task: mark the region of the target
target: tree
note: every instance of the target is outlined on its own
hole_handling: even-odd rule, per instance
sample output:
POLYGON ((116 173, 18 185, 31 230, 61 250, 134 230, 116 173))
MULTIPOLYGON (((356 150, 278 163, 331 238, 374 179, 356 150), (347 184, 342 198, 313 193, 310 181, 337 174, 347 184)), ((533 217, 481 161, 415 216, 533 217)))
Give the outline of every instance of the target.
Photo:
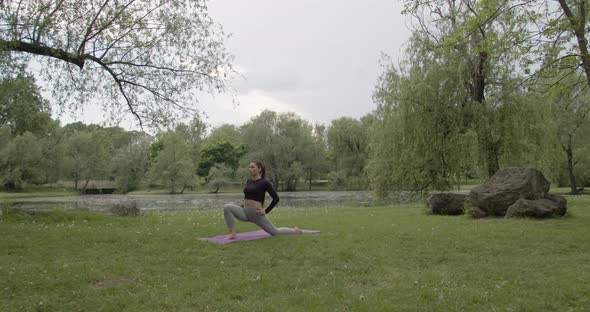
POLYGON ((59 126, 59 122, 53 120, 49 125, 44 136, 39 136, 37 144, 41 146, 43 156, 40 164, 43 177, 42 182, 45 183, 53 183, 58 181, 63 176, 65 152, 65 146, 66 138, 63 129, 59 126))
POLYGON ((588 136, 590 133, 583 133, 582 131, 587 129, 587 120, 584 120, 588 117, 589 109, 587 104, 590 98, 587 94, 585 98, 572 100, 572 102, 578 102, 572 105, 572 106, 576 107, 570 111, 563 111, 563 102, 556 104, 561 107, 561 120, 560 124, 558 137, 562 148, 567 160, 567 169, 571 194, 578 194, 579 192, 576 181, 576 173, 575 166, 577 162, 574 151, 580 144, 577 142, 584 141, 588 142, 588 140, 584 140, 584 136, 588 136))
POLYGON ((148 136, 146 133, 139 131, 128 131, 120 127, 102 127, 98 126, 98 130, 99 129, 107 135, 112 143, 112 147, 115 151, 128 146, 128 145, 136 143, 143 140, 146 140, 148 136))
MULTIPOLYGON (((548 28, 558 24, 563 28, 567 29, 574 37, 576 42, 573 46, 578 46, 579 54, 575 55, 579 60, 578 66, 580 66, 585 75, 588 87, 590 84, 590 56, 588 42, 589 44, 588 34, 590 31, 590 8, 586 0, 558 0, 561 9, 563 13, 559 18, 568 20, 566 26, 559 23, 548 23, 548 28)), ((562 34, 557 34, 558 39, 562 34)))
POLYGON ((199 114, 195 114, 192 120, 188 125, 183 123, 178 124, 175 129, 175 132, 184 137, 187 141, 190 146, 190 153, 192 162, 196 165, 199 161, 200 155, 200 150, 201 150, 207 127, 207 124, 204 122, 199 114))
POLYGON ((81 188, 81 192, 84 193, 91 179, 100 179, 108 176, 109 160, 112 154, 112 147, 108 134, 103 131, 97 130, 92 132, 83 131, 74 133, 66 139, 65 148, 65 155, 64 164, 66 176, 74 180, 75 188, 78 189, 80 181, 85 181, 81 188))
POLYGON ((88 125, 78 121, 79 122, 75 122, 65 125, 63 128, 64 132, 66 135, 70 135, 79 132, 92 132, 104 128, 100 126, 95 124, 88 124, 88 125))
POLYGON ((37 144, 38 138, 28 131, 20 135, 18 135, 5 146, 0 149, 0 181, 6 190, 19 190, 23 188, 26 183, 38 182, 42 177, 40 164, 43 156, 41 145, 37 144))
POLYGON ((196 181, 195 170, 195 165, 191 158, 191 149, 189 144, 184 136, 177 132, 169 132, 161 135, 159 139, 162 143, 163 148, 158 154, 150 170, 149 174, 154 181, 159 182, 167 188, 171 194, 175 194, 180 188, 181 195, 187 187, 193 187, 196 181))
POLYGON ((525 56, 534 67, 528 69, 532 72, 531 76, 526 78, 536 83, 540 81, 543 85, 553 78, 553 83, 568 88, 576 88, 580 83, 590 87, 590 55, 588 49, 590 26, 590 10, 586 0, 559 0, 550 2, 535 0, 524 0, 516 2, 514 7, 523 6, 539 12, 527 16, 518 22, 528 26, 522 36, 522 44, 531 56, 525 56), (569 82, 568 86, 563 85, 566 78, 569 82))
POLYGON ((471 68, 462 55, 445 48, 433 49, 433 44, 424 34, 418 33, 412 37, 403 61, 398 69, 391 65, 385 71, 376 89, 374 98, 378 106, 375 115, 377 120, 371 132, 370 141, 371 160, 369 172, 372 188, 380 195, 385 195, 392 190, 407 189, 417 190, 450 189, 465 177, 490 176, 499 165, 542 165, 546 158, 544 149, 547 145, 547 121, 546 106, 541 105, 524 89, 517 86, 506 64, 496 60, 488 70, 494 69, 494 79, 488 85, 484 102, 472 101, 472 88, 467 88, 465 82, 473 80, 466 68, 471 68))
POLYGON ((406 1, 406 12, 414 17, 420 25, 414 30, 413 45, 430 53, 426 57, 435 58, 442 62, 453 63, 464 90, 455 90, 456 94, 454 101, 460 102, 460 112, 465 124, 476 132, 478 151, 487 166, 487 174, 490 178, 499 168, 505 138, 498 137, 496 133, 501 125, 487 122, 498 120, 499 111, 509 95, 513 92, 521 92, 525 74, 539 64, 534 60, 535 56, 530 53, 539 37, 531 34, 532 26, 528 23, 540 18, 532 1, 476 0, 444 1, 406 1), (459 92, 464 99, 458 98, 459 92))
POLYGON ((311 190, 312 183, 313 179, 320 177, 328 171, 329 165, 327 158, 327 153, 326 130, 325 126, 321 124, 316 124, 313 129, 312 139, 309 143, 309 152, 305 153, 302 162, 303 169, 306 173, 306 177, 308 181, 308 189, 311 190))
POLYGON ((217 193, 221 187, 229 185, 232 177, 235 170, 229 167, 224 164, 216 164, 211 167, 207 177, 209 189, 213 189, 211 193, 217 193))
POLYGON ((213 143, 228 142, 234 145, 234 146, 238 146, 242 144, 240 130, 236 126, 228 124, 224 124, 220 126, 212 129, 211 133, 206 137, 206 144, 213 143))
POLYGON ((117 151, 111 162, 112 172, 115 178, 118 188, 121 193, 126 193, 134 190, 138 188, 141 182, 146 175, 150 164, 148 151, 150 146, 147 140, 143 139, 131 143, 117 151))
POLYGON ((37 135, 45 135, 52 121, 50 117, 50 110, 48 102, 41 97, 39 89, 31 77, 19 76, 15 78, 5 78, 0 81, 0 126, 6 126, 10 128, 13 135, 20 135, 27 131, 37 135))
POLYGON ((206 177, 210 175, 210 170, 216 165, 222 164, 233 171, 232 173, 236 171, 239 165, 240 158, 245 154, 245 150, 243 146, 236 146, 226 141, 223 142, 211 143, 204 146, 201 153, 199 164, 197 170, 197 174, 202 177, 206 177))
POLYGON ((368 131, 372 122, 372 117, 368 115, 359 120, 347 117, 343 117, 332 121, 330 126, 327 131, 327 141, 330 158, 334 163, 336 172, 332 173, 333 183, 337 189, 341 187, 348 189, 365 189, 367 185, 366 180, 365 168, 368 158, 368 131), (338 185, 338 181, 344 182, 344 185, 338 185))
POLYGON ((549 106, 554 117, 558 144, 561 148, 567 160, 567 175, 572 194, 578 193, 575 167, 578 162, 575 158, 581 158, 579 152, 587 135, 588 119, 588 89, 590 85, 590 55, 588 49, 588 32, 590 32, 590 10, 586 0, 558 0, 558 6, 545 6, 543 23, 539 23, 544 38, 548 43, 544 44, 540 50, 542 63, 536 77, 534 90, 543 94, 545 100, 550 100, 549 106))
POLYGON ((313 152, 310 148, 313 141, 312 126, 300 117, 293 113, 283 113, 279 114, 273 111, 265 110, 241 127, 243 141, 247 151, 245 157, 248 161, 258 159, 265 162, 269 174, 268 178, 278 189, 281 185, 283 190, 295 192, 299 178, 305 174, 303 167, 308 154, 313 152))
POLYGON ((0 127, 0 146, 6 146, 11 140, 12 139, 11 132, 10 128, 6 127, 7 126, 4 126, 0 127))
POLYGON ((538 18, 538 13, 526 5, 527 1, 517 2, 498 0, 460 0, 456 1, 406 1, 406 13, 411 14, 417 22, 403 60, 398 68, 389 64, 375 91, 375 100, 378 104, 376 115, 378 121, 371 137, 370 149, 372 153, 370 169, 371 185, 382 195, 393 189, 449 189, 465 176, 491 176, 503 165, 530 165, 541 162, 532 158, 542 156, 541 149, 535 146, 542 146, 543 120, 547 115, 528 97, 527 72, 539 64, 530 50, 531 46, 529 21, 538 18))
POLYGON ((575 75, 571 74, 566 71, 562 71, 561 75, 557 74, 543 85, 538 85, 538 91, 548 103, 553 119, 556 139, 566 161, 566 167, 569 185, 571 190, 571 194, 578 194, 576 178, 576 167, 583 145, 587 145, 589 141, 588 137, 590 134, 588 131, 590 115, 590 92, 584 83, 581 85, 575 82, 580 81, 580 75, 575 75))
POLYGON ((102 103, 114 118, 119 118, 120 111, 125 110, 133 114, 141 126, 146 120, 152 125, 169 123, 180 114, 192 110, 195 91, 224 91, 226 75, 233 73, 231 63, 233 58, 225 49, 223 43, 225 36, 222 30, 207 14, 206 0, 186 1, 165 0, 161 1, 139 0, 116 1, 56 0, 0 0, 0 52, 4 52, 2 65, 4 74, 15 68, 26 67, 33 59, 41 64, 41 74, 52 87, 53 95, 62 107, 78 107, 89 100, 102 103))

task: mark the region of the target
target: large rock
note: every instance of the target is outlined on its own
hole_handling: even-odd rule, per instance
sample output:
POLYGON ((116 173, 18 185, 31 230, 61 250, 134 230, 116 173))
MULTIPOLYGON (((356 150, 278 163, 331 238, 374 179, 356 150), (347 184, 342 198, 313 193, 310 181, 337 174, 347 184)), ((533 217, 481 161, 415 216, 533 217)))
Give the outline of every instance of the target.
POLYGON ((426 206, 433 214, 448 215, 460 215, 464 213, 464 202, 467 195, 465 194, 454 193, 444 192, 435 192, 430 194, 426 200, 426 206))
POLYGON ((509 167, 500 170, 487 182, 479 186, 474 187, 469 194, 469 199, 474 206, 478 207, 488 215, 497 216, 504 216, 510 206, 520 199, 534 200, 546 197, 551 183, 546 179, 540 171, 531 168, 513 167, 509 167))
POLYGON ((556 216, 564 216, 567 210, 567 202, 565 198, 559 195, 549 194, 546 198, 536 199, 534 200, 520 199, 510 206, 505 216, 506 218, 517 217, 549 218, 556 216))
POLYGON ((479 208, 477 207, 469 207, 467 211, 471 217, 475 218, 476 219, 483 218, 487 216, 487 213, 479 208))

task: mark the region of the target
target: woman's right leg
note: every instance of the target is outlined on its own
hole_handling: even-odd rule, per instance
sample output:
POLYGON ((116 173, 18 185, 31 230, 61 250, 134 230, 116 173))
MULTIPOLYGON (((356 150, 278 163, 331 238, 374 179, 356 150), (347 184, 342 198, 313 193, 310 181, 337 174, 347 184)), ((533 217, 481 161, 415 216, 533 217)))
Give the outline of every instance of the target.
POLYGON ((225 220, 230 232, 235 233, 235 230, 234 217, 239 220, 242 221, 248 221, 248 218, 244 210, 241 206, 234 204, 227 204, 225 205, 224 206, 224 214, 225 220))

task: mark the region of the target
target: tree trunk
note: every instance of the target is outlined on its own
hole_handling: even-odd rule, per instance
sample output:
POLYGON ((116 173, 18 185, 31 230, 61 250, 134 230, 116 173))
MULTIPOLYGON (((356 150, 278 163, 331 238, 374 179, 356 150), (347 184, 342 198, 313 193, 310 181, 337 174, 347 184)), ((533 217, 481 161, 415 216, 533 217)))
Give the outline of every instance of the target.
POLYGON ((490 143, 487 151, 488 152, 487 157, 488 173, 488 177, 490 178, 500 169, 499 164, 499 142, 488 142, 490 143))
POLYGON ((278 173, 275 173, 273 179, 272 183, 274 183, 273 187, 274 185, 275 190, 283 190, 280 185, 280 178, 278 173))
MULTIPOLYGON (((488 59, 488 54, 485 52, 480 52, 478 56, 478 62, 472 76, 471 95, 471 100, 481 105, 485 105, 486 70, 488 59)), ((478 134, 484 136, 483 138, 479 137, 479 140, 483 140, 483 147, 486 152, 488 177, 492 177, 499 169, 499 142, 494 142, 487 130, 483 130, 486 132, 478 134)))
POLYGON ((86 189, 89 182, 89 180, 88 178, 85 182, 85 183, 81 191, 82 194, 86 194, 86 189))
POLYGON ((486 77, 486 73, 485 69, 487 65, 488 55, 486 52, 480 52, 479 55, 477 67, 474 71, 472 79, 473 79, 473 83, 471 96, 472 100, 478 103, 483 104, 485 97, 485 92, 484 94, 486 83, 485 79, 486 77))
POLYGON ((297 179, 294 177, 289 177, 287 180, 286 191, 296 191, 296 189, 297 179))
POLYGON ((4 184, 4 186, 5 190, 9 192, 12 191, 16 190, 16 185, 13 181, 9 181, 4 184))
POLYGON ((310 170, 309 173, 309 191, 311 191, 312 187, 312 170, 310 170))
POLYGON ((212 192, 210 193, 217 194, 220 188, 220 185, 216 185, 216 189, 214 191, 210 191, 212 192))
POLYGON ((571 194, 574 195, 578 194, 574 171, 573 153, 572 142, 572 137, 570 134, 568 137, 567 147, 563 146, 562 147, 564 150, 567 156, 567 162, 569 178, 570 182, 571 194))

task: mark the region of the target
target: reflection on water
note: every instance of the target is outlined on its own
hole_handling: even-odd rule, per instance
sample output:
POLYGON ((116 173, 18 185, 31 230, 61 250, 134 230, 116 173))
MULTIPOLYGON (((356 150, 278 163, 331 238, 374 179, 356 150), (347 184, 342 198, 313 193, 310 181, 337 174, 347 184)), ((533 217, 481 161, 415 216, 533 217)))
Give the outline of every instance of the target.
MULTIPOLYGON (((165 210, 196 209, 200 210, 213 209, 221 209, 225 203, 233 202, 238 203, 243 200, 243 193, 224 193, 220 194, 198 194, 162 195, 94 195, 59 197, 35 198, 23 198, 11 200, 18 209, 39 209, 58 208, 80 210, 102 211, 107 210, 115 204, 135 201, 142 210, 165 210)), ((418 198, 416 194, 410 193, 397 193, 384 200, 376 201, 370 192, 362 191, 321 191, 309 192, 304 191, 300 192, 279 192, 280 200, 278 207, 286 208, 299 207, 358 206, 385 205, 404 203, 414 201, 418 198)), ((269 203, 271 199, 267 196, 265 204, 269 203)))

